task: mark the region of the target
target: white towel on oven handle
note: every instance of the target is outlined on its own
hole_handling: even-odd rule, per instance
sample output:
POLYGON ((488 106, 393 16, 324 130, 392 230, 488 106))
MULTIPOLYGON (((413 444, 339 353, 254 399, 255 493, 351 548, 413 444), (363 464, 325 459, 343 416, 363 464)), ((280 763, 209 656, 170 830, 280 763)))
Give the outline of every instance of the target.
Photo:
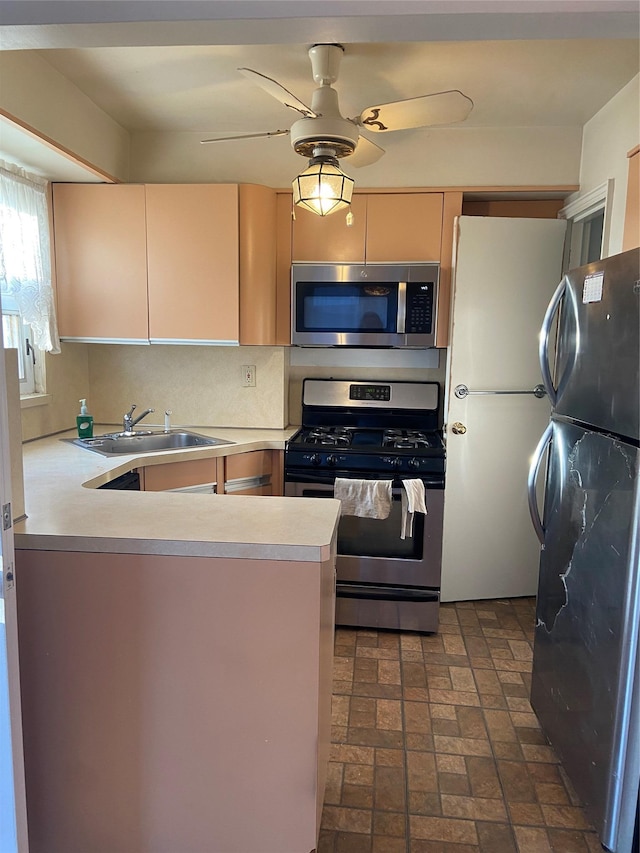
POLYGON ((401 503, 401 531, 400 538, 404 539, 413 535, 414 516, 416 512, 427 514, 425 495, 425 487, 423 482, 420 478, 402 480, 401 503))
POLYGON ((334 497, 341 501, 341 514, 376 519, 386 519, 390 514, 392 503, 392 480, 372 480, 352 478, 336 478, 334 485, 334 497))

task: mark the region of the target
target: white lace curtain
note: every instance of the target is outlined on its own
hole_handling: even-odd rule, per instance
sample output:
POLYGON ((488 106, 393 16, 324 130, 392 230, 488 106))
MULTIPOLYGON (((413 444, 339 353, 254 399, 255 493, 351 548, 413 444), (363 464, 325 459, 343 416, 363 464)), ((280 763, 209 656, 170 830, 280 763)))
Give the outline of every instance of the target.
POLYGON ((55 315, 55 305, 51 279, 49 225, 46 190, 48 182, 11 164, 0 161, 0 292, 14 298, 24 321, 31 325, 33 342, 38 348, 53 353, 60 353, 60 348, 55 315))

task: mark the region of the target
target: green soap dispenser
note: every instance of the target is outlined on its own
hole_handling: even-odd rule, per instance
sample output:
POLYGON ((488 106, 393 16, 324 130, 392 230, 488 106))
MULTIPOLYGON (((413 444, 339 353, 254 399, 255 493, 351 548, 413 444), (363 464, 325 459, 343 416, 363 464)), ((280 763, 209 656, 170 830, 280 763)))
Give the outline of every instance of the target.
POLYGON ((93 417, 88 412, 86 404, 86 399, 80 399, 80 412, 76 419, 78 436, 81 438, 91 438, 93 435, 93 417))

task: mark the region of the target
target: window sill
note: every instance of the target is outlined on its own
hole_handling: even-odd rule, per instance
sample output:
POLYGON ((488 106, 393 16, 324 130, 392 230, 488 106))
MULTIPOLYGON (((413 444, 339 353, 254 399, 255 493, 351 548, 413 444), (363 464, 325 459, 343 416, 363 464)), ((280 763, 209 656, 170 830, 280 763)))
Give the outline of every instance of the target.
POLYGON ((52 401, 52 395, 44 393, 37 393, 35 394, 28 395, 20 397, 20 403, 21 409, 47 405, 52 401))

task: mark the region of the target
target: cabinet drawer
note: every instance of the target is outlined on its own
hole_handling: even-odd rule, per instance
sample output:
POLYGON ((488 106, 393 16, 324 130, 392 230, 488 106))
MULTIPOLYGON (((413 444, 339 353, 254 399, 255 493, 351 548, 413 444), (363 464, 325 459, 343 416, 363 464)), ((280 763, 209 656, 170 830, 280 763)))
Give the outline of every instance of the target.
POLYGON ((272 473, 273 468, 272 455, 272 451, 268 450, 261 450, 227 456, 226 461, 225 481, 254 477, 258 477, 272 473))
MULTIPOLYGON (((222 466, 223 460, 216 458, 209 458, 200 460, 193 460, 149 466, 144 468, 144 491, 163 491, 201 484, 210 483, 220 483, 219 470, 218 465, 222 466)), ((221 491, 220 487, 216 491, 221 491)))

